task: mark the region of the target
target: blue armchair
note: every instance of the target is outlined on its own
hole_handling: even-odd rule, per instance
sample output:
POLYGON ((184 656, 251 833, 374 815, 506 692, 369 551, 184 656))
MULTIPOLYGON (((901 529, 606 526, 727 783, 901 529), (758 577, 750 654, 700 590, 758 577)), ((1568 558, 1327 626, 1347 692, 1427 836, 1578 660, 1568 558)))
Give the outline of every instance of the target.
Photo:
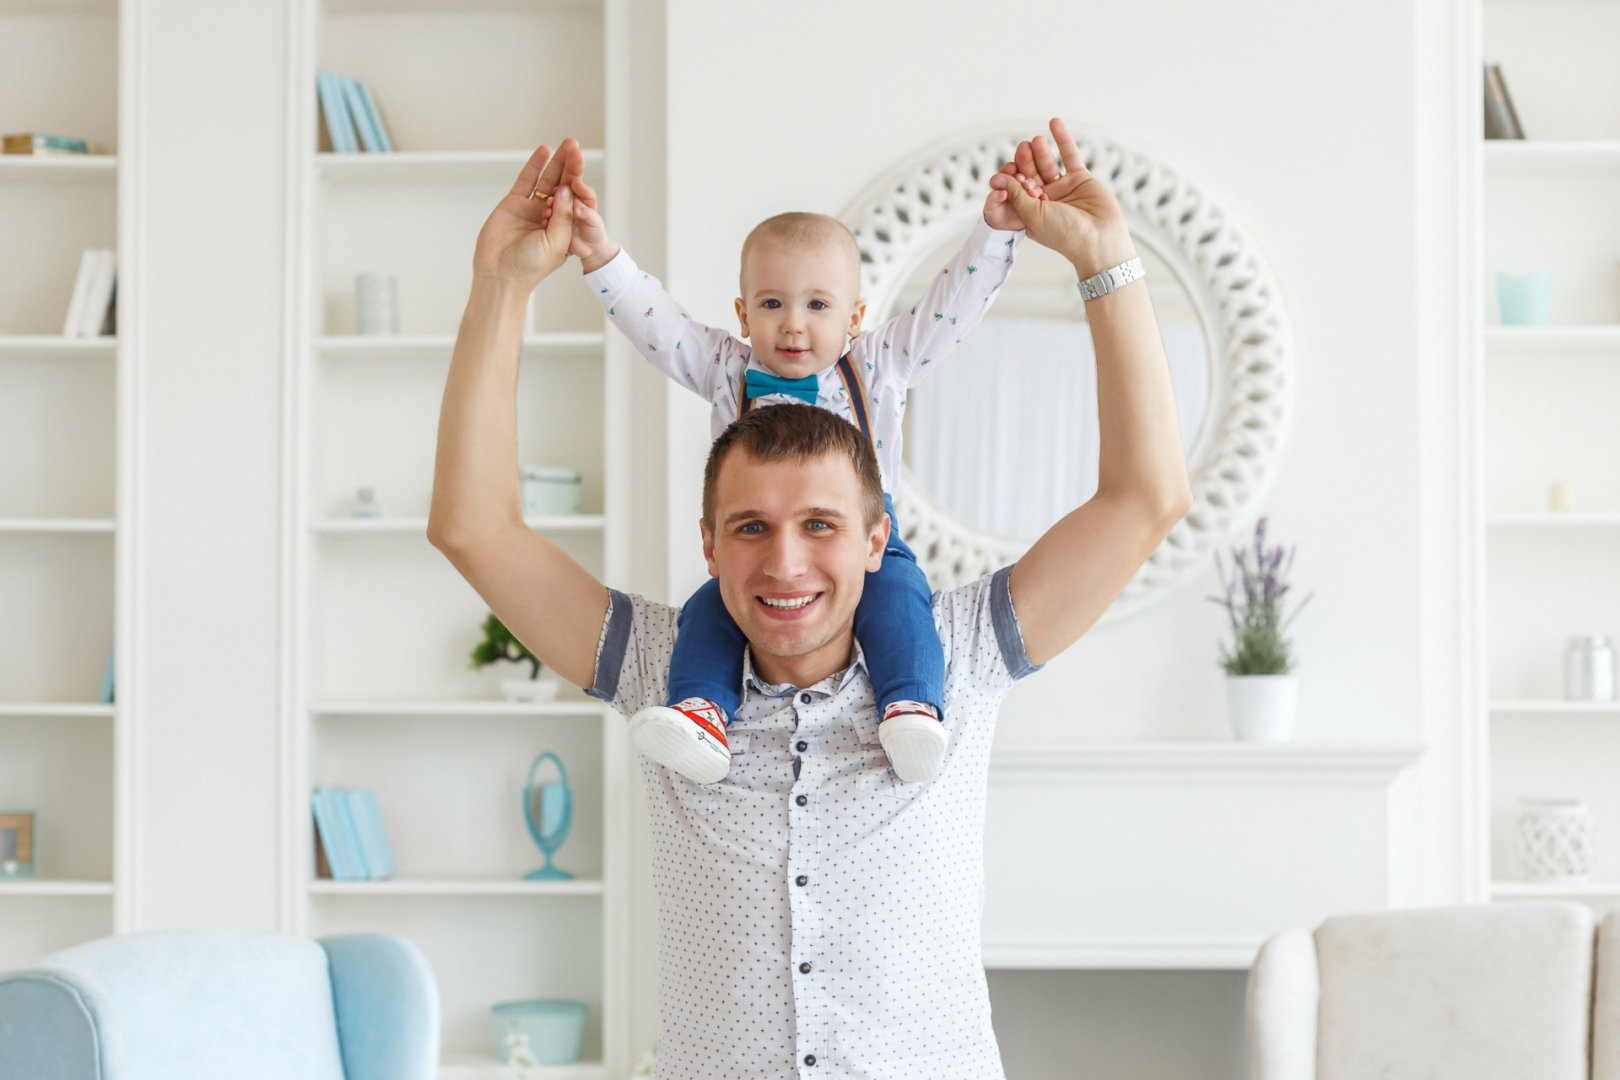
POLYGON ((46 956, 37 967, 0 975, 0 1078, 12 1080, 432 1080, 437 1070, 439 1021, 437 992, 431 968, 415 946, 399 938, 370 934, 342 935, 314 941, 270 932, 163 931, 103 939, 46 956))

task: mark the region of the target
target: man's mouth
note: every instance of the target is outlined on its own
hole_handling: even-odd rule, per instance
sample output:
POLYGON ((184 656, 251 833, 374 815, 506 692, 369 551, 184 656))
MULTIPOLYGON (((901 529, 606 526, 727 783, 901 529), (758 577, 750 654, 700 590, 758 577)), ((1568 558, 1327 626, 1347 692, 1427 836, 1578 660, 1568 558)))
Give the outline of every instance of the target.
POLYGON ((820 592, 816 592, 794 596, 769 596, 757 595, 756 599, 772 618, 793 618, 800 615, 824 594, 820 592))

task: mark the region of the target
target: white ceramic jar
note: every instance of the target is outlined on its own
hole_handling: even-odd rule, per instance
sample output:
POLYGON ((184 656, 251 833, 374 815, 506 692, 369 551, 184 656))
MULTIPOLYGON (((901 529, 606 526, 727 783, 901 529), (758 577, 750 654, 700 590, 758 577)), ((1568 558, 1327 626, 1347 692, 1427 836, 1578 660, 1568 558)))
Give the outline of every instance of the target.
POLYGON ((1520 814, 1517 825, 1518 848, 1526 877, 1539 880, 1585 880, 1591 872, 1595 852, 1592 820, 1589 808, 1581 799, 1520 798, 1520 814))

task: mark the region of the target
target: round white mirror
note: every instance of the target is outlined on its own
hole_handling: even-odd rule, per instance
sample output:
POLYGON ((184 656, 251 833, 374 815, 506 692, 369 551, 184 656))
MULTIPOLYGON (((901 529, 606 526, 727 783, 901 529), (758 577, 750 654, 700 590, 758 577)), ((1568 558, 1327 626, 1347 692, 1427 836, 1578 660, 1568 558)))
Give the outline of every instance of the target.
MULTIPOLYGON (((1095 365, 1084 306, 1068 261, 1026 239, 1012 274, 984 322, 907 394, 906 467, 895 503, 900 526, 935 587, 952 587, 1015 560, 1036 537, 1097 490, 1098 443, 1095 365)), ((1136 239, 1168 354, 1194 495, 1192 508, 1117 600, 1108 617, 1117 617, 1164 595, 1208 566, 1208 555, 1253 517, 1276 471, 1290 415, 1293 373, 1291 333, 1268 270, 1240 225, 1199 190, 1166 166, 1113 140, 1076 130, 1083 159, 1120 201, 1136 239)), ((875 322, 912 303, 963 240, 980 214, 988 179, 1011 156, 1020 136, 1000 134, 955 141, 898 167, 869 188, 845 216, 862 249, 864 290, 875 322)))

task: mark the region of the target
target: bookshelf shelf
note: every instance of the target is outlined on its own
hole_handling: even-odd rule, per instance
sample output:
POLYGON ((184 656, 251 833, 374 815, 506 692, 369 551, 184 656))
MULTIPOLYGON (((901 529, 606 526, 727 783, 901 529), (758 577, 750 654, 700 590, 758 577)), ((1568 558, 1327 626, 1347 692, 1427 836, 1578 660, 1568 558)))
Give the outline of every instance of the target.
POLYGON ((1576 355, 1611 355, 1620 360, 1620 325, 1571 325, 1536 327, 1512 326, 1490 326, 1485 329, 1485 339, 1488 355, 1495 357, 1536 357, 1576 355))
POLYGON ((1542 528, 1558 530, 1582 528, 1603 528, 1620 526, 1620 512, 1597 513, 1553 512, 1533 512, 1529 513, 1503 513, 1490 515, 1486 522, 1493 527, 1519 527, 1542 528))
POLYGON ((520 879, 413 879, 395 878, 381 881, 340 881, 319 879, 309 882, 309 893, 318 896, 379 896, 464 897, 487 896, 514 897, 601 896, 605 891, 601 880, 580 879, 565 881, 528 881, 520 879))
MULTIPOLYGON (((436 358, 448 361, 456 339, 451 334, 386 336, 338 335, 317 338, 313 346, 322 355, 330 359, 365 358, 393 359, 410 358, 436 358)), ((605 336, 601 331, 531 333, 524 336, 523 351, 526 358, 542 355, 600 353, 605 344, 605 336)))
MULTIPOLYGON (((379 518, 334 518, 318 521, 310 527, 314 533, 326 535, 391 535, 426 536, 427 518, 379 518)), ((605 519, 602 515, 573 515, 525 517, 524 522, 533 530, 539 532, 594 532, 604 529, 605 519)))
MULTIPOLYGON (((526 149, 479 151, 403 151, 388 153, 319 153, 315 155, 317 174, 330 184, 415 184, 492 182, 507 186, 534 150, 526 149)), ((603 149, 589 148, 584 151, 588 175, 602 166, 605 157, 603 149)))
POLYGON ((1491 892, 1493 899, 1560 900, 1620 900, 1620 882, 1586 881, 1559 882, 1555 881, 1496 880, 1491 883, 1491 892))
POLYGON ((1537 700, 1524 699, 1520 700, 1498 700, 1490 703, 1490 712, 1500 715, 1589 715, 1596 716, 1611 715, 1620 716, 1620 702, 1571 701, 1556 699, 1537 700))
POLYGON ((114 533, 117 523, 112 519, 86 518, 0 518, 0 534, 11 533, 114 533))
POLYGON ((105 717, 111 719, 115 714, 115 706, 111 704, 84 702, 0 702, 0 716, 43 718, 105 717))
POLYGON ((115 183, 117 175, 117 158, 110 155, 42 155, 0 154, 0 182, 37 183, 115 183))
POLYGON ((30 880, 0 881, 0 897, 14 896, 31 897, 71 897, 114 896, 115 885, 109 881, 90 881, 38 879, 30 880))
POLYGON ((75 357, 109 359, 116 358, 117 342, 115 337, 73 338, 57 335, 0 335, 0 357, 11 356, 45 356, 69 358, 75 357))
POLYGON ((516 1068, 504 1065, 492 1058, 447 1055, 440 1066, 439 1080, 607 1080, 609 1072, 601 1062, 585 1062, 569 1065, 516 1068))
POLYGON ((1620 140, 1487 140, 1484 145, 1483 158, 1487 176, 1537 174, 1558 177, 1574 172, 1598 172, 1620 169, 1620 140))
POLYGON ((313 702, 309 708, 312 715, 321 716, 418 717, 602 717, 607 709, 605 705, 592 701, 525 703, 496 700, 478 701, 362 700, 348 701, 327 700, 313 702))

